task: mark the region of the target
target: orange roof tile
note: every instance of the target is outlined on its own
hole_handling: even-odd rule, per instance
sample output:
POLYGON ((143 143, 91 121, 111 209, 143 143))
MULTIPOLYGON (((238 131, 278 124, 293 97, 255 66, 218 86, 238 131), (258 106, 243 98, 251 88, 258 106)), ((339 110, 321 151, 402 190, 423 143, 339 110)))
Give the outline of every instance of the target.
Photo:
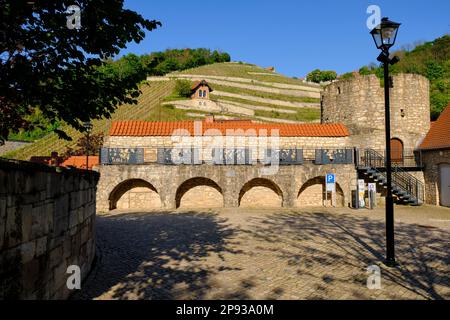
MULTIPOLYGON (((78 168, 86 168, 86 156, 71 156, 62 162, 61 165, 66 167, 71 166, 78 168)), ((99 156, 89 156, 89 160, 88 166, 89 164, 89 169, 93 169, 91 168, 99 164, 99 156)))
MULTIPOLYGON (((71 166, 74 167, 84 169, 86 168, 86 156, 85 155, 81 156, 72 156, 66 159, 60 156, 55 157, 47 156, 32 156, 30 159, 31 162, 40 163, 49 165, 53 165, 67 167, 71 166)), ((99 156, 89 156, 89 169, 99 164, 99 156)))
POLYGON ((179 131, 177 135, 190 135, 199 134, 208 136, 213 135, 233 135, 240 136, 244 134, 235 130, 243 130, 246 135, 265 135, 264 130, 267 130, 266 135, 271 135, 271 130, 279 130, 279 136, 328 137, 344 137, 350 135, 347 127, 342 124, 320 124, 316 123, 308 124, 260 123, 250 121, 234 120, 216 121, 211 122, 199 121, 152 122, 142 121, 127 121, 113 122, 109 134, 112 136, 171 136, 177 130, 184 130, 184 132, 179 131))
POLYGON ((433 122, 431 126, 429 131, 421 144, 419 148, 422 149, 443 149, 450 148, 450 103, 442 112, 437 120, 438 121, 433 122))

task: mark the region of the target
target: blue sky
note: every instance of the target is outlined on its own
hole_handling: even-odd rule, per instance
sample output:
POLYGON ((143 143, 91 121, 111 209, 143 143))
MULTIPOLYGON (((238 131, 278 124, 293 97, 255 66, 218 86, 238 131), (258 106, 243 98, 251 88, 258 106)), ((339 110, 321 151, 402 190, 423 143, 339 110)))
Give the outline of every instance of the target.
POLYGON ((140 13, 144 18, 160 20, 164 26, 152 32, 148 32, 145 40, 138 44, 132 43, 121 54, 130 52, 141 54, 164 50, 170 48, 203 47, 222 50, 230 53, 233 61, 243 61, 263 66, 275 66, 278 72, 291 76, 302 77, 314 68, 336 70, 339 74, 357 69, 361 66, 375 61, 378 54, 365 22, 369 16, 366 12, 368 5, 379 5, 382 15, 402 24, 397 39, 396 48, 419 40, 429 41, 450 32, 450 0, 398 0, 394 1, 336 0, 280 0, 276 1, 256 0, 187 1, 177 0, 152 1, 144 0, 125 0, 125 6, 140 13))

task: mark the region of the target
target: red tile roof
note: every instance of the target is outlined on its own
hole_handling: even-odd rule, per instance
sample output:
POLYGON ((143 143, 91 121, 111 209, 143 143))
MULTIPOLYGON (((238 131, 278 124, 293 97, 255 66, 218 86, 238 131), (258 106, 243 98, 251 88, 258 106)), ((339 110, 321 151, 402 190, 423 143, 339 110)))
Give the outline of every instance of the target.
MULTIPOLYGON (((62 162, 61 166, 68 167, 68 166, 72 166, 77 168, 81 168, 85 169, 86 167, 86 156, 72 156, 62 162)), ((99 164, 99 156, 89 156, 89 160, 88 166, 89 164, 89 169, 93 169, 91 168, 99 164)))
POLYGON ((429 131, 421 144, 419 148, 422 149, 443 149, 450 148, 450 103, 442 112, 437 120, 438 121, 433 122, 431 126, 429 131))
POLYGON ((212 122, 200 121, 155 122, 139 121, 129 121, 113 122, 109 134, 112 136, 171 136, 177 130, 181 129, 190 135, 194 135, 194 128, 196 128, 195 132, 202 135, 243 135, 238 132, 227 132, 227 130, 236 130, 240 129, 246 131, 246 135, 253 135, 246 130, 254 129, 256 135, 264 135, 263 130, 267 130, 267 135, 271 135, 271 130, 279 130, 279 136, 289 137, 290 136, 317 137, 345 137, 350 135, 347 127, 342 124, 320 124, 316 123, 308 124, 292 124, 270 123, 259 123, 246 120, 226 120, 220 121, 216 120, 212 122), (216 129, 216 132, 211 131, 205 132, 211 129, 216 129))
POLYGON ((206 81, 207 80, 200 80, 202 81, 198 81, 194 82, 194 83, 191 87, 191 91, 195 91, 199 86, 203 85, 208 87, 211 93, 213 90, 210 86, 206 81))

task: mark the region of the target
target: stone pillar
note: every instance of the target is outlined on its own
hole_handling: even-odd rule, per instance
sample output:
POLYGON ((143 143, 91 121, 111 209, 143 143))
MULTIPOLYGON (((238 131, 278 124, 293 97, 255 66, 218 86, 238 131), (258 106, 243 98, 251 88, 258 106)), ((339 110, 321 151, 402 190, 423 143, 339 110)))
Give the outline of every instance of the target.
POLYGON ((238 201, 239 195, 239 190, 235 189, 237 188, 231 184, 227 184, 222 191, 223 191, 224 203, 224 207, 238 207, 239 205, 238 201))
POLYGON ((291 188, 283 190, 282 189, 283 195, 282 207, 286 207, 290 208, 295 206, 296 195, 295 190, 291 190, 293 189, 291 188))
POLYGON ((160 195, 162 208, 170 210, 176 209, 176 203, 175 199, 176 195, 176 190, 171 189, 167 188, 161 188, 159 195, 160 195))

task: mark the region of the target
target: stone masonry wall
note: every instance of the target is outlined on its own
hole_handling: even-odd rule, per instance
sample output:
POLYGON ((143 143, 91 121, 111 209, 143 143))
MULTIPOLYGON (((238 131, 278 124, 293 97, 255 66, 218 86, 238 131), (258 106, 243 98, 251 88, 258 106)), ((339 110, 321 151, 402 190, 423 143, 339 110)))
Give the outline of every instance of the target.
MULTIPOLYGON (((384 121, 385 117, 384 106, 384 89, 380 84, 380 80, 374 75, 367 76, 357 76, 351 79, 334 82, 324 89, 321 100, 322 108, 322 114, 321 119, 322 123, 343 123, 348 127, 351 133, 351 144, 357 147, 379 149, 383 150, 385 146, 384 121)), ((423 76, 412 74, 400 74, 393 76, 393 86, 390 90, 391 104, 391 137, 402 140, 405 149, 415 149, 429 130, 430 122, 429 81, 423 76)))
POLYGON ((212 187, 203 185, 196 185, 198 186, 193 186, 185 193, 183 195, 180 200, 180 208, 214 208, 223 207, 223 197, 220 192, 212 187))
POLYGON ((269 137, 245 137, 241 136, 223 137, 205 136, 201 137, 181 136, 147 136, 143 137, 121 136, 107 136, 103 145, 104 147, 113 148, 144 148, 144 162, 157 162, 157 148, 170 148, 178 146, 184 146, 202 148, 202 153, 199 158, 206 161, 211 160, 211 147, 215 146, 234 147, 248 147, 252 149, 251 159, 263 159, 263 150, 265 147, 270 148, 296 148, 303 149, 304 157, 314 158, 314 149, 325 148, 345 148, 352 147, 350 137, 279 137, 279 141, 273 140, 269 137), (258 147, 263 148, 258 151, 258 147))
POLYGON ((450 150, 448 149, 446 150, 423 150, 423 160, 425 164, 424 174, 425 186, 425 203, 435 205, 440 205, 440 164, 450 164, 450 150))
POLYGON ((65 299, 71 294, 66 285, 67 278, 70 274, 66 273, 68 265, 78 265, 81 269, 81 278, 85 277, 90 269, 95 255, 94 232, 96 205, 96 187, 99 177, 98 173, 57 168, 26 162, 0 160, 0 299, 65 299))
POLYGON ((161 208, 161 203, 160 198, 156 192, 148 188, 144 187, 137 187, 129 190, 122 195, 117 203, 116 208, 119 209, 128 209, 132 208, 136 209, 153 208, 161 208))
MULTIPOLYGON (((300 189, 312 179, 323 179, 326 173, 336 173, 336 182, 340 185, 338 205, 348 206, 352 202, 351 196, 356 188, 356 181, 357 173, 354 164, 340 165, 320 165, 308 164, 292 166, 279 166, 278 170, 270 171, 270 166, 259 165, 242 165, 226 166, 202 164, 198 165, 173 165, 145 164, 143 165, 111 165, 99 166, 100 177, 97 195, 97 212, 108 212, 112 202, 119 200, 114 197, 115 191, 122 188, 121 186, 133 186, 132 181, 148 184, 149 188, 156 190, 161 200, 162 209, 172 209, 186 205, 206 208, 219 206, 232 207, 246 206, 250 202, 260 201, 260 197, 265 198, 264 203, 270 201, 271 205, 287 207, 296 207, 300 189)), ((314 205, 323 205, 322 201, 316 199, 314 205)), ((319 195, 324 194, 319 190, 319 195)), ((308 205, 313 204, 309 200, 308 205)))
POLYGON ((281 196, 274 191, 269 188, 262 186, 256 186, 247 191, 243 196, 240 202, 240 207, 256 208, 267 207, 282 207, 282 200, 281 196))
MULTIPOLYGON (((208 145, 214 143, 220 143, 222 140, 226 148, 227 144, 233 144, 238 147, 261 145, 266 140, 270 139, 270 132, 268 132, 269 137, 246 137, 238 136, 229 138, 209 136, 198 137, 182 136, 145 136, 141 137, 125 136, 109 136, 105 137, 104 147, 115 148, 150 148, 173 147, 179 144, 197 146, 208 145)), ((279 137, 279 143, 281 148, 310 148, 315 149, 323 147, 350 147, 350 137, 279 137)), ((269 140, 268 145, 271 146, 269 140)))

